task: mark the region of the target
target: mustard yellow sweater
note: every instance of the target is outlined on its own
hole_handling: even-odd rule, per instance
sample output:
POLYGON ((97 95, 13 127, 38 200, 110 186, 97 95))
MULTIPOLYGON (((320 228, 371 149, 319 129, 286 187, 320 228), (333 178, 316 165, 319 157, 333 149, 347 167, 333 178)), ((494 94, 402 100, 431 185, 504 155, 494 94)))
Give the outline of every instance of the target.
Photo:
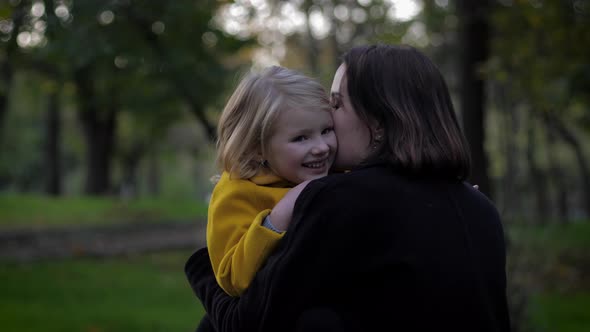
POLYGON ((207 243, 212 266, 218 283, 227 293, 233 296, 238 296, 248 287, 255 274, 283 235, 262 226, 262 222, 272 209, 291 188, 288 183, 273 175, 264 175, 256 176, 248 180, 238 179, 230 179, 229 174, 224 171, 214 189, 209 203, 207 231, 207 243))

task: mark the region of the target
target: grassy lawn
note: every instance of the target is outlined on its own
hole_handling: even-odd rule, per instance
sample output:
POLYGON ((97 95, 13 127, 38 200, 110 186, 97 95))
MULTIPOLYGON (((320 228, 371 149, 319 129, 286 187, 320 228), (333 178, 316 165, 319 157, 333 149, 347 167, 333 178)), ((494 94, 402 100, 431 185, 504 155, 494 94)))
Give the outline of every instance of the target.
POLYGON ((5 194, 0 196, 0 227, 41 227, 71 225, 105 224, 123 222, 155 222, 168 221, 191 222, 202 219, 206 216, 207 204, 196 199, 156 199, 144 198, 133 200, 123 200, 115 198, 77 197, 67 197, 53 198, 44 196, 5 194))
POLYGON ((65 261, 13 265, 0 264, 0 322, 3 331, 28 332, 38 331, 51 332, 55 331, 112 332, 152 331, 181 332, 194 331, 203 312, 199 301, 193 294, 184 276, 183 269, 184 263, 189 256, 190 252, 176 252, 135 257, 103 260, 81 259, 65 261))
POLYGON ((590 249, 590 221, 579 221, 564 225, 530 226, 521 226, 511 227, 509 231, 512 240, 522 243, 539 250, 548 251, 555 253, 559 253, 564 251, 582 249, 590 249))
POLYGON ((584 293, 564 294, 554 292, 541 294, 534 296, 530 310, 532 322, 537 331, 581 332, 585 332, 590 331, 590 290, 584 293))
MULTIPOLYGON (((24 264, 0 263, 0 325, 3 331, 62 331, 107 332, 194 331, 203 312, 199 302, 193 295, 184 276, 183 266, 190 253, 183 251, 121 258, 97 259, 78 259, 24 264)), ((566 225, 534 226, 509 226, 507 230, 511 243, 510 253, 519 252, 518 260, 525 266, 516 275, 522 285, 530 290, 527 310, 532 332, 575 332, 590 331, 590 220, 566 225)), ((125 201, 109 198, 62 198, 56 199, 34 196, 0 195, 0 227, 27 227, 115 223, 122 221, 153 222, 160 221, 187 221, 204 220, 207 208, 205 203, 189 200, 144 199, 132 201, 125 201)))
POLYGON ((523 284, 530 288, 530 293, 528 313, 533 331, 543 331, 575 332, 590 331, 590 221, 582 221, 565 225, 531 226, 510 227, 509 233, 514 249, 508 252, 518 252, 520 262, 524 264, 516 277, 526 281, 523 284))

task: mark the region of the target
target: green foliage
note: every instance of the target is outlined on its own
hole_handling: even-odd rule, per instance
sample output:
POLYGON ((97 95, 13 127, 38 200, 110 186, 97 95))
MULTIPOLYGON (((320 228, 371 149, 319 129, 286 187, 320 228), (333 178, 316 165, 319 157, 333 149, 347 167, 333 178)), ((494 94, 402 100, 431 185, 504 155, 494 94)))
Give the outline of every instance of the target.
POLYGON ((37 195, 29 195, 5 194, 0 196, 0 227, 17 227, 21 228, 36 227, 50 227, 55 226, 113 224, 123 222, 204 222, 206 218, 207 204, 203 201, 188 199, 155 199, 147 198, 124 200, 115 198, 83 197, 64 197, 54 198, 37 195))
MULTIPOLYGON (((489 75, 491 79, 509 83, 513 97, 519 98, 538 110, 556 112, 567 115, 576 100, 588 100, 589 90, 582 87, 588 86, 588 54, 590 54, 590 27, 588 1, 549 1, 541 2, 515 1, 506 6, 499 5, 493 16, 494 40, 492 45, 493 57, 489 67, 489 75)), ((586 112, 575 117, 574 121, 587 120, 589 114, 586 112)))
POLYGON ((0 265, 0 294, 0 306, 2 329, 6 331, 30 332, 43 330, 47 332, 68 331, 106 331, 113 332, 146 331, 166 331, 173 332, 193 331, 204 313, 198 300, 193 294, 184 275, 183 267, 191 252, 185 251, 172 253, 102 260, 81 259, 55 262, 44 262, 25 264, 0 265))
MULTIPOLYGON (((249 62, 249 58, 236 58, 234 54, 251 45, 251 41, 234 38, 223 33, 211 21, 220 3, 214 0, 198 1, 180 0, 142 2, 120 1, 82 1, 48 2, 11 1, 0 5, 0 64, 6 64, 18 77, 24 74, 35 78, 26 86, 19 86, 14 82, 0 82, 0 92, 10 89, 17 90, 6 113, 16 113, 43 126, 47 91, 60 91, 60 110, 68 125, 63 126, 64 155, 60 156, 66 166, 63 173, 70 177, 70 170, 78 168, 88 160, 83 154, 97 151, 97 142, 109 142, 110 135, 115 135, 115 155, 98 156, 99 160, 109 159, 101 169, 108 168, 111 160, 125 164, 129 171, 148 155, 158 154, 163 149, 161 141, 171 126, 187 121, 186 114, 193 116, 188 121, 198 122, 208 130, 198 143, 207 144, 214 126, 212 122, 218 112, 234 70, 249 62), (4 57, 7 47, 12 46, 19 32, 35 34, 38 38, 36 43, 22 44, 16 48, 18 56, 4 57), (18 7, 23 13, 23 24, 19 31, 8 31, 18 7), (115 133, 100 129, 108 114, 116 114, 115 133), (34 110, 26 109, 29 101, 35 101, 43 106, 34 110), (70 119, 78 122, 81 118, 85 119, 83 127, 72 127, 70 119), (46 87, 41 94, 36 94, 37 87, 46 87), (60 8, 49 8, 50 3, 60 8), (96 113, 96 118, 86 115, 96 113)), ((0 137, 8 136, 8 146, 0 146, 0 188, 21 191, 42 190, 45 175, 41 166, 45 163, 42 144, 29 144, 24 133, 34 132, 36 138, 44 141, 46 129, 20 124, 8 116, 6 128, 0 128, 0 137), (12 145, 18 145, 18 149, 11 149, 12 145), (30 181, 34 186, 24 185, 30 181)))

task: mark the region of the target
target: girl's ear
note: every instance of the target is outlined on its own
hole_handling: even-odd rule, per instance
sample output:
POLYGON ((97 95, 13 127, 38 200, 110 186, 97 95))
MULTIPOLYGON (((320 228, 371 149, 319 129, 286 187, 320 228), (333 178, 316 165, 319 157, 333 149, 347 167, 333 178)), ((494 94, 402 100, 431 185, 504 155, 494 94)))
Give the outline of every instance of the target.
POLYGON ((264 157, 262 152, 261 151, 257 151, 254 156, 257 163, 262 167, 268 167, 268 161, 264 157))
POLYGON ((261 163, 265 160, 265 159, 262 152, 260 151, 256 151, 254 155, 255 160, 256 160, 261 163))

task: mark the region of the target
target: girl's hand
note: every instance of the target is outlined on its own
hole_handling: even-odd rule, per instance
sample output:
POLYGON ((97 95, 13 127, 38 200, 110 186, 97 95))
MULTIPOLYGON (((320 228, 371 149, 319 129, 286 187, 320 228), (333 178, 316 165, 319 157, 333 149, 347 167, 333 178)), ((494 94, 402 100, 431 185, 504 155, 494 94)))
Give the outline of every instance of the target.
POLYGON ((285 231, 288 227, 291 221, 292 217, 293 210, 295 202, 301 192, 310 181, 305 181, 291 189, 277 204, 272 210, 270 214, 270 220, 273 226, 280 231, 285 231))

